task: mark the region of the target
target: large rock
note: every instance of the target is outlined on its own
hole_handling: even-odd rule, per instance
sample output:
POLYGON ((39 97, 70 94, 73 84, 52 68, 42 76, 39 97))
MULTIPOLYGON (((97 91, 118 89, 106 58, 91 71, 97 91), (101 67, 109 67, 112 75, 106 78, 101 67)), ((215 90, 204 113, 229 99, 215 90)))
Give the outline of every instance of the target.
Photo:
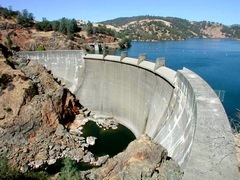
POLYGON ((91 136, 90 136, 86 138, 86 143, 93 146, 95 144, 95 140, 98 138, 91 136))
POLYGON ((150 140, 149 136, 143 135, 140 138, 130 143, 125 151, 108 160, 106 164, 99 168, 88 171, 81 174, 82 179, 102 180, 113 179, 127 179, 131 180, 152 179, 181 179, 183 174, 178 164, 168 158, 166 149, 150 140))

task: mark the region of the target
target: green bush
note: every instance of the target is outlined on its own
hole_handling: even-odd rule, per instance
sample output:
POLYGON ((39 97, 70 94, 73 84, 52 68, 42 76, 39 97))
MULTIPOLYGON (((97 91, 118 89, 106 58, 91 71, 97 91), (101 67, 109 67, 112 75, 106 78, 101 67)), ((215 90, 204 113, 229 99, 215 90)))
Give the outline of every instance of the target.
POLYGON ((66 158, 65 158, 63 162, 64 166, 61 170, 59 178, 59 180, 78 180, 80 176, 78 172, 77 164, 76 161, 72 160, 68 157, 66 158))
POLYGON ((44 46, 43 45, 39 45, 41 46, 38 46, 37 51, 45 51, 46 50, 44 46))
POLYGON ((30 171, 26 173, 22 173, 19 171, 15 169, 8 164, 8 159, 7 161, 6 155, 0 155, 0 179, 3 180, 16 180, 21 179, 21 180, 25 179, 34 180, 47 180, 49 176, 48 175, 46 172, 38 172, 30 171))
POLYGON ((45 18, 43 18, 41 22, 39 22, 35 23, 35 26, 36 30, 43 31, 49 31, 53 30, 52 23, 45 18))
POLYGON ((33 14, 28 12, 27 8, 26 10, 25 8, 23 11, 18 13, 17 20, 18 24, 22 25, 24 27, 28 27, 32 26, 34 18, 33 14))
POLYGON ((1 16, 6 19, 10 19, 10 18, 15 17, 19 14, 18 13, 17 11, 13 11, 11 6, 10 5, 8 9, 0 6, 0 16, 1 16))
POLYGON ((125 37, 126 38, 124 38, 118 42, 118 46, 119 45, 121 49, 130 48, 131 46, 131 40, 130 39, 125 37))
POLYGON ((0 179, 15 179, 20 176, 20 173, 12 168, 8 165, 8 161, 6 157, 7 156, 1 156, 0 159, 0 179))

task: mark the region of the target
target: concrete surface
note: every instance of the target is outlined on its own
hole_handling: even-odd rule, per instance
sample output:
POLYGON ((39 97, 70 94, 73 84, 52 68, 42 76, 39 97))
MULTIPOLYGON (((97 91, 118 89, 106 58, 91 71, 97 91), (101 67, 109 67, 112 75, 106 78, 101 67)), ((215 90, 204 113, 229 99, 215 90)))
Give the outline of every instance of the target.
POLYGON ((147 61, 144 54, 140 55, 138 59, 126 57, 126 53, 121 56, 86 54, 80 51, 49 51, 45 52, 21 52, 19 55, 33 60, 37 60, 51 70, 54 75, 62 80, 63 83, 79 98, 81 103, 91 111, 113 116, 121 123, 127 127, 138 137, 142 134, 147 134, 153 139, 165 147, 168 151, 170 156, 179 163, 184 170, 184 179, 239 179, 239 173, 237 167, 237 161, 231 129, 224 109, 220 101, 212 89, 203 79, 193 72, 185 68, 176 72, 164 66, 165 59, 160 61, 155 64, 147 61))

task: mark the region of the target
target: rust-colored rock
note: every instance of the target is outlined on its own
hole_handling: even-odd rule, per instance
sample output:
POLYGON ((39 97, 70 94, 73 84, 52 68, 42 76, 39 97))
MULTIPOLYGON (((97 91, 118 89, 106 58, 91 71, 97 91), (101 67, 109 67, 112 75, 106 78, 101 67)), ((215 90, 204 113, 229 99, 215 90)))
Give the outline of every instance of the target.
POLYGON ((112 158, 108 159, 108 161, 102 167, 85 172, 81 172, 81 178, 84 179, 97 180, 120 179, 130 179, 128 180, 137 179, 154 179, 158 180, 163 179, 168 179, 165 177, 170 177, 170 179, 182 179, 183 173, 180 168, 179 165, 172 160, 168 159, 166 149, 160 145, 155 143, 146 135, 142 135, 140 138, 130 143, 126 150, 124 152, 120 153, 112 158))
MULTIPOLYGON (((68 156, 66 151, 64 155, 60 149, 55 149, 54 154, 49 155, 49 146, 56 147, 55 145, 64 143, 65 141, 66 145, 76 150, 75 139, 68 139, 66 142, 67 134, 67 126, 74 122, 76 115, 78 115, 78 120, 85 117, 80 113, 81 105, 79 102, 71 92, 56 82, 52 74, 41 65, 33 61, 19 59, 15 61, 9 62, 4 59, 0 59, 0 142, 0 154, 6 153, 10 163, 20 169, 28 169, 24 166, 28 165, 31 168, 36 168, 49 161, 53 161, 61 157, 68 156), (63 128, 61 136, 54 134, 61 124, 63 128)), ((80 156, 73 153, 69 155, 80 158, 80 156)), ((83 155, 83 152, 77 152, 83 155)))

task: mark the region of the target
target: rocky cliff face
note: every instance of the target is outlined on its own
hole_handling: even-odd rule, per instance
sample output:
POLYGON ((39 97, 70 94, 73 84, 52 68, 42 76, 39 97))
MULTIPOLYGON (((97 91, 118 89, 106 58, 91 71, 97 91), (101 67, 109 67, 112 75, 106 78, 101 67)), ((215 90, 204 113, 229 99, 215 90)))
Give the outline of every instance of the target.
POLYGON ((6 154, 11 164, 25 171, 30 167, 32 168, 36 168, 46 163, 50 164, 56 161, 56 159, 64 157, 68 155, 73 158, 77 159, 81 159, 84 154, 78 137, 70 139, 69 134, 65 133, 66 127, 74 121, 76 116, 80 119, 84 119, 84 115, 80 113, 81 105, 72 93, 57 83, 51 74, 42 66, 35 62, 20 59, 14 62, 5 61, 1 58, 0 63, 0 88, 0 145, 1 143, 0 152, 2 154, 6 154))

